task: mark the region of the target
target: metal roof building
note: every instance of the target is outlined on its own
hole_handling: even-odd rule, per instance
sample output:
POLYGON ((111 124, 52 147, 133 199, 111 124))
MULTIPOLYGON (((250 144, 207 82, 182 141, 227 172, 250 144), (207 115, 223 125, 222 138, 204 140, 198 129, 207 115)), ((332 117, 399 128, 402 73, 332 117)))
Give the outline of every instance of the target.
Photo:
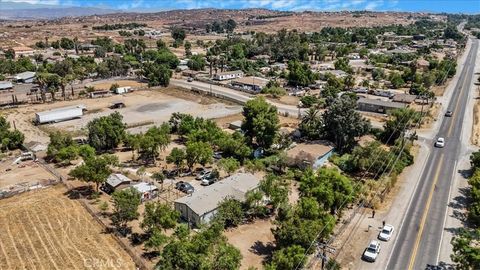
POLYGON ((12 82, 8 81, 0 81, 0 90, 5 90, 14 88, 13 87, 13 86, 12 82))
POLYGON ((243 202, 248 191, 256 189, 261 181, 251 173, 238 173, 213 184, 193 193, 193 194, 177 199, 174 203, 175 209, 180 212, 183 219, 198 226, 201 224, 210 222, 216 213, 219 204, 226 198, 233 198, 243 202))
POLYGON ((385 113, 389 110, 395 109, 406 108, 406 104, 397 102, 385 101, 381 100, 364 98, 361 98, 357 100, 357 102, 358 110, 363 111, 367 111, 379 113, 385 113))
POLYGON ((30 83, 33 82, 34 78, 35 78, 36 72, 26 71, 28 72, 23 72, 18 74, 15 76, 15 80, 18 81, 26 83, 30 83))

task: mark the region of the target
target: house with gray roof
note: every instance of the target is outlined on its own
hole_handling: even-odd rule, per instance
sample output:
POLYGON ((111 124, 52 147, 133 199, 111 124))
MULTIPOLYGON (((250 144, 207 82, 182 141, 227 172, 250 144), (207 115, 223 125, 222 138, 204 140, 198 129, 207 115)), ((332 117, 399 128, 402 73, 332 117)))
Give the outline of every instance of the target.
POLYGON ((249 173, 237 173, 191 194, 178 199, 174 203, 174 208, 181 213, 181 217, 188 222, 197 226, 201 224, 209 223, 213 218, 217 212, 219 204, 227 198, 232 198, 244 202, 246 194, 249 191, 257 189, 260 181, 257 177, 249 173))
POLYGON ((102 185, 102 190, 103 190, 108 193, 111 193, 115 191, 115 190, 119 190, 126 187, 130 186, 131 181, 132 180, 123 174, 113 173, 107 178, 107 180, 103 186, 102 185))

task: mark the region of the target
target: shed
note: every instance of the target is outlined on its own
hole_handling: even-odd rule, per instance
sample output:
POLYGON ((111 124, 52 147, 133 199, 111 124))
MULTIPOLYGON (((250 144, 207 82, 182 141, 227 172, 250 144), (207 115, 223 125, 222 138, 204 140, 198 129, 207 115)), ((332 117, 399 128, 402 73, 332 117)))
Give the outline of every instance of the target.
POLYGON ((416 100, 417 98, 417 96, 416 95, 404 94, 397 94, 393 96, 392 101, 394 102, 398 102, 403 103, 410 104, 416 100))
POLYGON ((301 167, 305 167, 305 165, 314 169, 321 167, 328 159, 333 153, 334 149, 333 145, 331 143, 324 141, 315 141, 308 143, 301 143, 297 144, 288 150, 286 152, 289 164, 294 165, 301 167))
POLYGON ((28 72, 23 72, 16 75, 14 78, 17 82, 30 83, 32 83, 36 75, 36 72, 26 71, 28 72))
POLYGON ((157 197, 158 193, 158 189, 155 185, 148 183, 144 182, 140 182, 140 183, 133 185, 132 184, 132 188, 136 190, 141 193, 141 198, 142 202, 145 201, 152 199, 157 197))
POLYGON ((13 86, 12 82, 8 81, 0 81, 0 90, 8 90, 13 88, 13 86))
POLYGON ((258 92, 265 88, 269 81, 270 80, 263 78, 254 76, 251 76, 247 77, 243 77, 232 80, 231 84, 234 86, 239 87, 245 90, 253 91, 258 92))
POLYGON ((257 188, 261 180, 249 173, 238 173, 233 175, 193 193, 193 194, 177 199, 174 203, 174 208, 181 213, 181 217, 185 220, 197 226, 201 224, 209 223, 215 215, 218 209, 218 205, 227 198, 232 198, 244 202, 246 193, 257 188))
POLYGON ((115 190, 119 190, 121 189, 129 186, 131 182, 131 179, 122 174, 112 173, 107 179, 105 183, 102 188, 105 192, 110 193, 114 192, 115 190))
POLYGON ((407 107, 404 103, 395 102, 379 100, 375 99, 361 98, 357 100, 357 102, 358 110, 362 111, 366 111, 380 113, 386 113, 388 110, 404 108, 407 107))

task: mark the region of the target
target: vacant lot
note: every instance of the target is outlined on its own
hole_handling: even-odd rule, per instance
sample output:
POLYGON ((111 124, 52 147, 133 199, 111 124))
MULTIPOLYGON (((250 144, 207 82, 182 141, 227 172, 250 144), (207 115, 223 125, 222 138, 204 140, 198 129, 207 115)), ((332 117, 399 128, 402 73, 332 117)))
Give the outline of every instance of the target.
POLYGON ((33 161, 28 161, 22 162, 18 164, 12 164, 15 160, 18 155, 14 155, 14 156, 7 158, 4 160, 0 161, 0 190, 6 188, 11 188, 15 185, 33 185, 38 184, 43 185, 47 184, 50 180, 54 180, 54 177, 50 173, 33 161))
POLYGON ((136 269, 133 261, 111 236, 102 232, 101 226, 97 224, 77 201, 71 200, 64 195, 67 190, 60 185, 43 190, 24 194, 0 201, 0 269, 136 269))
POLYGON ((240 225, 236 228, 228 230, 224 233, 230 243, 240 249, 243 258, 241 262, 241 269, 247 269, 250 267, 254 267, 258 269, 262 269, 262 262, 272 253, 274 246, 274 238, 271 229, 273 226, 271 220, 267 219, 263 220, 257 220, 253 223, 240 225))

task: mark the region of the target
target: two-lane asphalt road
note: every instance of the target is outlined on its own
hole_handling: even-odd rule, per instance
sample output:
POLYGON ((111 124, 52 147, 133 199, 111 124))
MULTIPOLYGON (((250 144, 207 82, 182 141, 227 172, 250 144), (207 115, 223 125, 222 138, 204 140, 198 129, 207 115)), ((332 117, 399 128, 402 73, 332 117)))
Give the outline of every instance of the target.
POLYGON ((444 118, 436 138, 441 137, 445 138, 446 144, 444 148, 436 148, 432 150, 424 170, 421 176, 411 204, 408 208, 401 226, 398 231, 386 269, 428 269, 439 264, 440 248, 445 228, 445 221, 451 184, 454 178, 456 165, 460 157, 461 135, 463 122, 475 65, 475 61, 479 44, 479 40, 474 40, 456 85, 448 110, 453 111, 453 116, 444 118))

